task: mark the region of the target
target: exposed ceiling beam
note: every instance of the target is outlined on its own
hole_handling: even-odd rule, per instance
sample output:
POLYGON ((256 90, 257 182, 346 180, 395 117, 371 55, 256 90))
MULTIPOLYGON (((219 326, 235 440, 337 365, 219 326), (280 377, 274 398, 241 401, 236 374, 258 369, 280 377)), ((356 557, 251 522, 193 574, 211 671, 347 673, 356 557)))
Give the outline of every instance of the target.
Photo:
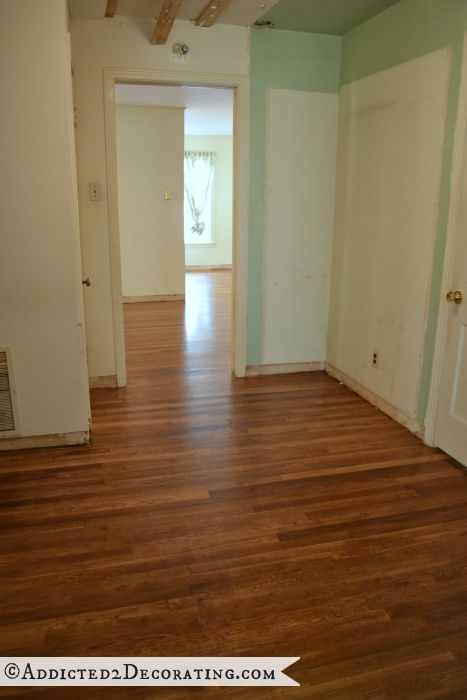
POLYGON ((107 4, 106 8, 105 17, 112 17, 115 15, 117 6, 117 1, 119 0, 107 0, 107 4))
POLYGON ((172 27, 181 5, 182 0, 164 0, 158 16, 156 26, 151 41, 154 44, 164 44, 166 43, 172 27))
POLYGON ((201 13, 196 20, 196 26, 205 27, 210 27, 214 24, 218 17, 220 15, 230 2, 230 0, 210 0, 204 9, 201 13))

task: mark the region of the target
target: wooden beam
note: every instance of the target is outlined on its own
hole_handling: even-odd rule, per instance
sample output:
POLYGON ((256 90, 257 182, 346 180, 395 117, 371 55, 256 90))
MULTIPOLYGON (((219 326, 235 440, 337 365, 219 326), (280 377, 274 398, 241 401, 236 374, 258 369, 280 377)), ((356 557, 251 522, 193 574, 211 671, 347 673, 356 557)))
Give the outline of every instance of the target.
POLYGON ((210 0, 204 9, 201 13, 196 20, 196 26, 203 27, 210 27, 214 24, 218 17, 225 9, 230 2, 230 0, 210 0))
POLYGON ((150 43, 157 44, 164 44, 166 43, 173 24, 181 5, 182 0, 164 0, 157 19, 157 23, 150 43))
POLYGON ((106 8, 105 17, 109 17, 110 18, 114 16, 116 12, 117 4, 117 0, 107 0, 107 4, 106 8))

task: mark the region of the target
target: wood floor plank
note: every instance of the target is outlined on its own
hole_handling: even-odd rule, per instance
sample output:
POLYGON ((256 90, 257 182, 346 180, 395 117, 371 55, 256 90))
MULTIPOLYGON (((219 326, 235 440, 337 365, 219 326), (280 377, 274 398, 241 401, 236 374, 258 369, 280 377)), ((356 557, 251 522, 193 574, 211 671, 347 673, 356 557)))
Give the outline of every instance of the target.
MULTIPOLYGON (((92 390, 93 436, 92 446, 35 450, 0 455, 0 654, 5 655, 282 655, 302 657, 292 675, 303 684, 300 689, 160 689, 157 698, 316 698, 322 700, 386 698, 467 698, 467 563, 465 559, 467 528, 467 474, 439 450, 434 450, 324 373, 233 378, 230 372, 230 273, 188 273, 186 301, 125 305, 128 388, 92 390)), ((154 689, 78 689, 0 689, 4 698, 155 698, 154 689)))

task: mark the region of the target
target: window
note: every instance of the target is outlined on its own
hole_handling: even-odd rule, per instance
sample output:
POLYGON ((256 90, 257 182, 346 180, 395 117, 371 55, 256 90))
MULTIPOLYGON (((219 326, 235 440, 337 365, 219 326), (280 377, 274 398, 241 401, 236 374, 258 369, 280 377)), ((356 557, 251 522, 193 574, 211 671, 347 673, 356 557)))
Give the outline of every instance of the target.
POLYGON ((215 154, 211 152, 198 152, 190 151, 185 153, 184 166, 184 187, 185 191, 184 204, 184 239, 186 245, 204 245, 213 243, 213 228, 212 224, 214 167, 215 154))

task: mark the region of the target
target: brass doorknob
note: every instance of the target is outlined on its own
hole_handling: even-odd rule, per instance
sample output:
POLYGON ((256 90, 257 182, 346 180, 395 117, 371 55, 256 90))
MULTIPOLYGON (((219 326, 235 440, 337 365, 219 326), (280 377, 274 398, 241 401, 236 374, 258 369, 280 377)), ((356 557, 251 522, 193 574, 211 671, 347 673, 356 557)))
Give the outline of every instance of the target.
POLYGON ((446 301, 454 303, 458 305, 462 303, 463 301, 463 294, 461 291, 457 290, 458 291, 451 291, 447 293, 446 297, 446 301))
POLYGON ((89 277, 84 280, 82 280, 82 284, 88 286, 86 287, 90 287, 91 283, 90 279, 89 278, 89 277))

